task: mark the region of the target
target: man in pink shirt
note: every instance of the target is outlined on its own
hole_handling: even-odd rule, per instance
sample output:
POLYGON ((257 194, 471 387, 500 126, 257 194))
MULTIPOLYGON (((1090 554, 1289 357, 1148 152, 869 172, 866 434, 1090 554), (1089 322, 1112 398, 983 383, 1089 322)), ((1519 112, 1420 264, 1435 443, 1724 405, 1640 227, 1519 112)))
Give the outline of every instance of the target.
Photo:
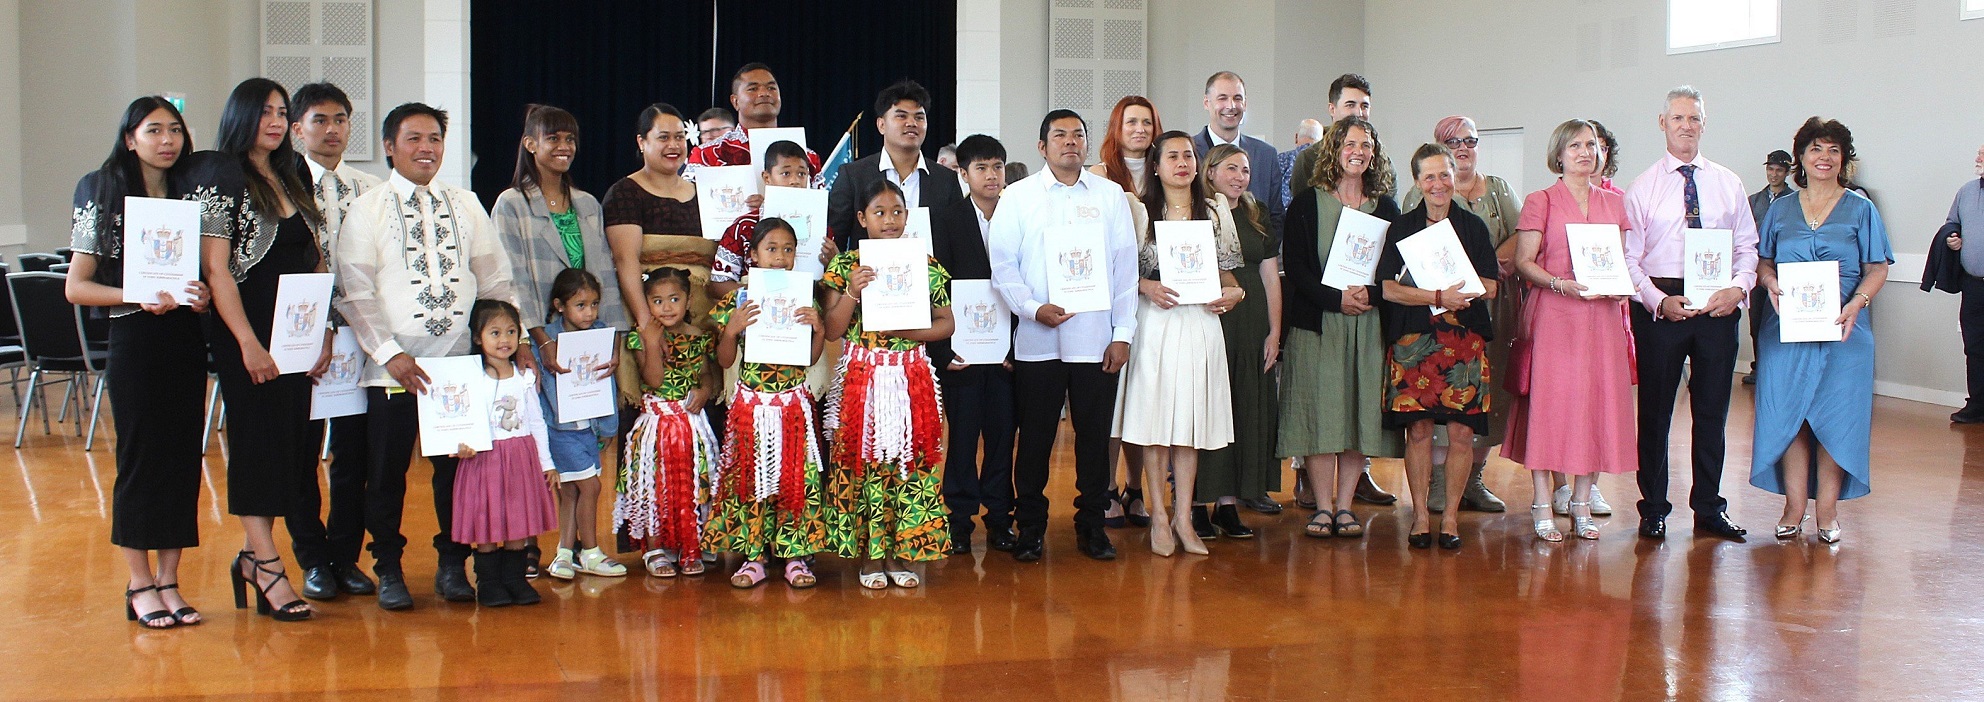
POLYGON ((1633 229, 1627 234, 1625 258, 1636 289, 1632 326, 1637 349, 1639 469, 1636 476, 1641 492, 1639 534, 1645 538, 1662 539, 1671 505, 1667 498, 1669 429, 1684 365, 1688 369, 1693 431, 1692 441, 1693 485, 1689 500, 1697 532, 1741 541, 1746 531, 1729 520, 1719 489, 1725 453, 1725 429, 1738 349, 1737 314, 1755 283, 1759 237, 1741 179, 1732 171, 1699 155, 1705 119, 1701 94, 1689 85, 1670 90, 1658 123, 1665 136, 1666 155, 1635 179, 1625 197, 1626 212, 1633 229), (1731 284, 1698 301, 1684 294, 1687 232, 1690 228, 1730 230, 1733 241, 1731 284))

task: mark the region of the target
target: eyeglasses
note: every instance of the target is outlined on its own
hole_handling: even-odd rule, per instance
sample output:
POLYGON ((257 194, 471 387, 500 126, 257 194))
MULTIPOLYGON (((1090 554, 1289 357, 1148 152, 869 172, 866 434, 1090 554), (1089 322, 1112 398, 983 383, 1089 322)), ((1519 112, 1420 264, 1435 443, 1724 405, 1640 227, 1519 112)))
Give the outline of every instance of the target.
POLYGON ((1464 146, 1471 148, 1476 147, 1480 140, 1476 137, 1467 137, 1465 138, 1453 138, 1444 140, 1442 143, 1449 148, 1457 148, 1464 146))

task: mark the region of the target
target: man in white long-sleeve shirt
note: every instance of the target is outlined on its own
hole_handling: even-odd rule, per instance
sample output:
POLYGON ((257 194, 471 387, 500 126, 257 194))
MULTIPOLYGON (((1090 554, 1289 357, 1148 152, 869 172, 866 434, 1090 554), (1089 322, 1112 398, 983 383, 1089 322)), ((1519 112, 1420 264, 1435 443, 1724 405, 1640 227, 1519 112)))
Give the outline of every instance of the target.
MULTIPOLYGON (((407 540, 400 533, 407 472, 418 433, 416 393, 424 392, 428 378, 414 359, 470 353, 469 312, 479 297, 514 302, 509 264, 489 218, 473 193, 434 180, 443 156, 447 114, 424 104, 406 103, 389 112, 383 124, 384 146, 394 172, 384 185, 354 200, 344 217, 333 256, 342 297, 336 305, 369 359, 359 381, 367 393, 368 478, 365 513, 379 584, 379 606, 392 611, 413 605, 399 563, 407 540)), ((451 456, 435 456, 432 486, 439 531, 433 542, 439 555, 435 591, 449 601, 473 601, 463 564, 471 549, 450 539, 452 493, 457 460, 451 456)))
POLYGON ((1080 116, 1069 110, 1053 110, 1042 121, 1038 146, 1047 170, 1013 184, 1002 193, 998 216, 992 221, 988 251, 994 286, 1021 320, 1014 339, 1014 382, 1019 425, 1014 471, 1014 518, 1019 528, 1014 558, 1028 562, 1041 559, 1049 507, 1044 492, 1063 403, 1075 432, 1076 512, 1074 518, 1078 547, 1091 558, 1107 561, 1116 555, 1102 524, 1109 481, 1108 442, 1119 371, 1127 361, 1136 323, 1137 246, 1128 202, 1121 187, 1082 168, 1087 153, 1086 126, 1080 116), (1064 227, 1090 229, 1101 233, 1102 249, 1093 264, 1104 276, 1111 305, 1108 309, 1070 314, 1051 300, 1050 266, 1058 265, 1057 247, 1065 243, 1064 227))

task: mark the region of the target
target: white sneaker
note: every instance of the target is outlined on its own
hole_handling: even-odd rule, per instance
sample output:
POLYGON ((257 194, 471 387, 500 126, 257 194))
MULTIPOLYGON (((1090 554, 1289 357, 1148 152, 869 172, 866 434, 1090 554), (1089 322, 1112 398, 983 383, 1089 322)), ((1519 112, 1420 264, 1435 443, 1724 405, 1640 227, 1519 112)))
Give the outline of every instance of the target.
POLYGON ((1595 482, 1591 487, 1589 498, 1590 513, 1594 516, 1610 516, 1613 512, 1612 506, 1604 500, 1600 493, 1599 487, 1595 482))
POLYGON ((577 571, 573 562, 573 552, 569 549, 560 547, 556 551, 553 561, 543 571, 556 579, 571 580, 576 577, 577 571))
POLYGON ((585 574, 608 577, 620 577, 628 574, 625 566, 614 561, 598 548, 594 547, 582 551, 578 554, 577 563, 577 571, 585 574))
POLYGON ((1569 515, 1569 505, 1572 495, 1572 489, 1568 484, 1558 488, 1554 491, 1551 504, 1553 512, 1558 516, 1565 516, 1569 515))

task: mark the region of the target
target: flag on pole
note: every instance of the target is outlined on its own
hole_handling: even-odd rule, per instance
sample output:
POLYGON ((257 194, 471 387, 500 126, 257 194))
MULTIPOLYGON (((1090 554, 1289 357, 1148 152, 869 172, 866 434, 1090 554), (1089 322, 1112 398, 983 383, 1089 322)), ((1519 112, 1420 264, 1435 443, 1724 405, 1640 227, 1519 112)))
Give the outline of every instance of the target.
POLYGON ((822 180, 825 188, 831 188, 836 178, 840 167, 854 160, 854 130, 862 116, 858 114, 824 162, 821 169, 822 180))

